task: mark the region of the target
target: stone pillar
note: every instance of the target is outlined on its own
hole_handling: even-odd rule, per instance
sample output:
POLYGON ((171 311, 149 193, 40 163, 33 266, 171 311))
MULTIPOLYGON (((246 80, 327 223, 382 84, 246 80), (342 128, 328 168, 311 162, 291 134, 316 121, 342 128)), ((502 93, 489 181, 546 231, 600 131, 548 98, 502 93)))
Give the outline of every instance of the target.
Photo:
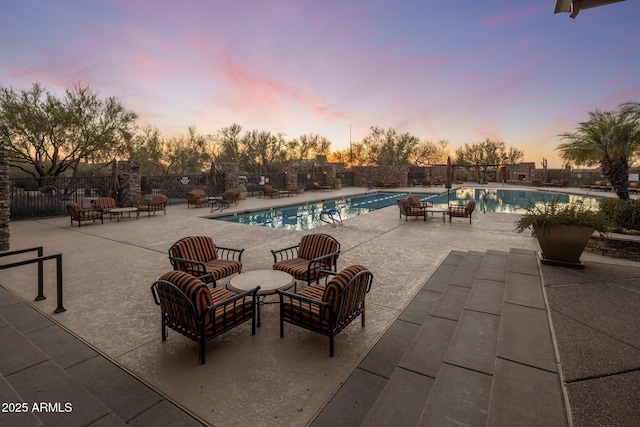
POLYGON ((285 167, 284 172, 286 176, 285 183, 285 187, 288 187, 290 185, 297 186, 298 180, 298 170, 297 166, 293 165, 289 165, 285 167))
POLYGON ((0 251, 6 251, 10 249, 10 234, 9 230, 10 214, 10 199, 11 197, 9 175, 9 160, 8 153, 4 151, 0 151, 0 251))
POLYGON ((118 161, 117 166, 117 174, 120 184, 120 200, 127 206, 132 206, 132 201, 141 197, 141 183, 140 162, 136 160, 129 160, 127 161, 118 161))
POLYGON ((224 175, 224 191, 231 189, 237 189, 239 182, 239 163, 235 162, 233 163, 220 163, 220 170, 224 175))

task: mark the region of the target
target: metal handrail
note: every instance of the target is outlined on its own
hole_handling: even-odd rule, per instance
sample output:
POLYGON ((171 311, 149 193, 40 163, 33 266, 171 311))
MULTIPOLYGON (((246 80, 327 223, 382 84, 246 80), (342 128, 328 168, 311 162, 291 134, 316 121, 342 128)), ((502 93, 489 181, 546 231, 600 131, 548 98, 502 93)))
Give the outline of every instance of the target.
POLYGON ((325 223, 330 224, 334 228, 338 225, 343 225, 343 224, 340 211, 334 208, 326 210, 323 210, 320 214, 320 220, 325 223), (331 222, 327 221, 324 217, 325 215, 328 216, 331 221, 331 222), (338 218, 334 218, 334 214, 337 214, 338 218))
POLYGON ((53 313, 59 313, 67 310, 63 307, 63 290, 62 267, 62 254, 43 256, 43 246, 2 253, 0 253, 0 257, 8 256, 31 252, 37 251, 38 255, 36 258, 5 264, 0 264, 0 270, 36 263, 38 263, 38 294, 35 299, 36 302, 47 298, 43 294, 44 283, 43 262, 52 259, 56 259, 57 299, 57 306, 53 313))

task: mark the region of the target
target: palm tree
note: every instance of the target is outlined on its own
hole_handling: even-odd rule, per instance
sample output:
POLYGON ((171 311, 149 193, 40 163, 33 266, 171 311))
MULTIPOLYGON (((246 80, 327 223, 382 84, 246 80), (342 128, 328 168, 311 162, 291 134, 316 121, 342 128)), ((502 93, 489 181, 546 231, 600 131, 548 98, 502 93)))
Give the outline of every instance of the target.
POLYGON ((556 149, 560 151, 561 158, 568 164, 591 166, 599 165, 603 174, 611 183, 616 194, 622 199, 629 200, 628 185, 628 176, 629 166, 640 151, 640 117, 638 110, 640 103, 628 103, 620 106, 616 111, 602 111, 597 109, 589 113, 590 119, 585 122, 580 122, 575 133, 565 133, 559 136, 566 142, 561 143, 556 149))

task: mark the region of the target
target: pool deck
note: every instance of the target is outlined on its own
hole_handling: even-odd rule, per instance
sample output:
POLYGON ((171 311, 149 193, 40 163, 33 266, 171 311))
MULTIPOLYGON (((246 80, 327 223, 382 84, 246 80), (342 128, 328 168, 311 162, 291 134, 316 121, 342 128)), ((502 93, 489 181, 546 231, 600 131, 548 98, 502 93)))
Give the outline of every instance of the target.
MULTIPOLYGON (((2 271, 0 278, 0 394, 3 402, 19 401, 73 402, 73 412, 58 411, 0 416, 0 425, 187 425, 191 423, 222 426, 385 425, 390 413, 399 425, 434 425, 449 416, 434 396, 450 397, 451 385, 469 384, 460 372, 475 373, 476 388, 488 381, 492 392, 488 401, 452 411, 470 425, 503 425, 527 403, 518 392, 532 388, 530 384, 514 384, 506 378, 542 378, 538 384, 563 384, 559 395, 541 393, 535 404, 540 412, 522 415, 534 425, 548 425, 549 415, 578 426, 593 420, 602 425, 630 425, 640 419, 640 336, 638 331, 640 264, 586 253, 581 257, 587 268, 579 271, 539 265, 535 253, 539 248, 534 237, 512 231, 518 215, 475 212, 472 225, 465 218, 452 221, 400 219, 395 206, 345 220, 342 227, 325 226, 304 232, 271 229, 208 220, 209 209, 175 205, 160 215, 70 227, 68 216, 10 223, 12 250, 44 245, 45 254, 63 253, 65 312, 56 314, 54 265, 45 266, 45 300, 36 302, 36 269, 33 265, 2 271), (187 235, 209 235, 221 246, 244 248, 243 271, 272 268, 271 250, 297 244, 302 233, 330 233, 342 244, 339 268, 359 262, 374 272, 374 284, 367 298, 367 325, 362 329, 356 321, 336 337, 336 357, 328 357, 328 338, 286 325, 284 339, 279 336, 277 304, 263 307, 261 328, 252 337, 249 324, 241 326, 207 344, 207 365, 198 365, 198 345, 171 331, 166 342, 160 340, 160 315, 151 298, 150 284, 171 267, 166 254, 170 244, 187 235), (477 316, 495 325, 487 330, 496 338, 481 367, 469 354, 479 351, 467 327, 477 316), (445 347, 437 364, 428 369, 421 362, 431 357, 438 337, 429 334, 452 327, 451 347, 445 347), (498 302, 484 301, 485 308, 472 307, 470 295, 484 296, 481 287, 488 281, 509 291, 499 295, 498 302), (401 399, 401 389, 418 399, 401 399), (544 319, 551 319, 551 328, 544 332, 544 319), (522 289, 513 283, 529 283, 532 288, 522 289), (543 323, 521 321, 529 315, 543 323), (445 322, 444 329, 433 326, 445 322)), ((299 196, 277 199, 249 198, 223 214, 365 192, 348 187, 330 192, 306 192, 299 196)), ((445 191, 442 187, 399 189, 415 193, 445 191)), ((580 189, 559 189, 579 193, 580 189)))

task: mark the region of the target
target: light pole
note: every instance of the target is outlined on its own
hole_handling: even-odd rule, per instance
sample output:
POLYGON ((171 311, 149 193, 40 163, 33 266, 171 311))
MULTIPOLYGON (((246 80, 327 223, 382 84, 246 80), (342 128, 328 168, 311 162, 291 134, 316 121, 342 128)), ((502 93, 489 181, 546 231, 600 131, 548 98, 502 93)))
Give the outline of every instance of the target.
POLYGON ((353 161, 352 141, 351 138, 351 127, 352 125, 350 123, 350 157, 349 166, 352 167, 353 161))

